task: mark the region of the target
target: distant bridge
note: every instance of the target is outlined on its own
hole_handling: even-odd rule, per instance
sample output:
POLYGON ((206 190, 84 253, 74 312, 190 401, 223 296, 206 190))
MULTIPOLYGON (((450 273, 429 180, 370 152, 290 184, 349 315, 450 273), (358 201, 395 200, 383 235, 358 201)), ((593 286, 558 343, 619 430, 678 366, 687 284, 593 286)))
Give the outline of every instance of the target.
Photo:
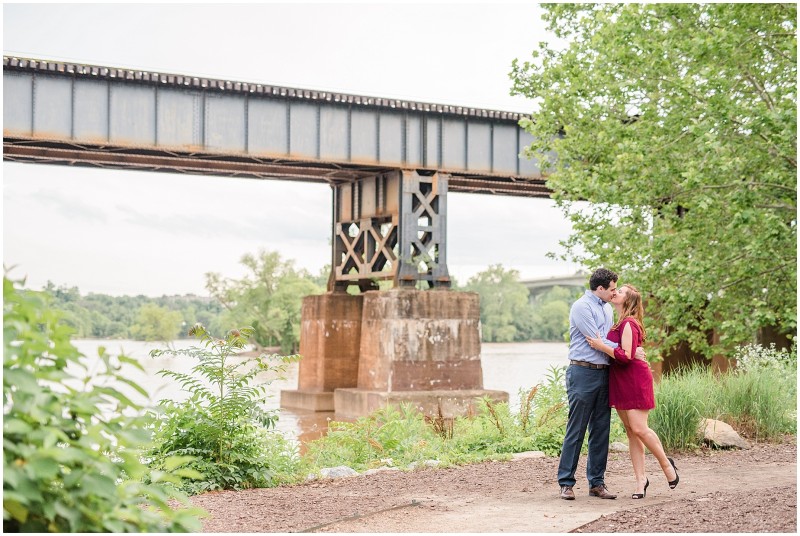
POLYGON ((559 276, 544 278, 526 280, 520 281, 529 289, 529 294, 531 299, 551 288, 558 286, 588 289, 588 282, 590 274, 579 272, 573 275, 559 276))

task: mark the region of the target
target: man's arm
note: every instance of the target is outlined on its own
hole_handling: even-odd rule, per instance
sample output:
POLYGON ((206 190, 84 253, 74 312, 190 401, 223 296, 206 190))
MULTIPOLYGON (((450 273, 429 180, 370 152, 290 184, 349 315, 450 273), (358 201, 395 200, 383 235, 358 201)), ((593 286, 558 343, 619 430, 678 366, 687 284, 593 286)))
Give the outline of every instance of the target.
POLYGON ((616 348, 618 344, 608 340, 605 333, 600 333, 601 328, 597 324, 589 304, 583 301, 574 308, 573 313, 574 326, 583 334, 586 339, 598 337, 602 339, 603 343, 612 349, 616 348))

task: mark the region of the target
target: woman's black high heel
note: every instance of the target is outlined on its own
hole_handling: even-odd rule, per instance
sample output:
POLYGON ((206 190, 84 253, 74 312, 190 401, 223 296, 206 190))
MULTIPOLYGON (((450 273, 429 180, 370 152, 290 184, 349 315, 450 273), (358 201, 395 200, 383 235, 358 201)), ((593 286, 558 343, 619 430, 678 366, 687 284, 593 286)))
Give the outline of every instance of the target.
POLYGON ((668 458, 668 460, 672 466, 676 476, 674 480, 672 481, 668 481, 668 486, 669 484, 670 489, 675 489, 677 486, 679 482, 679 477, 676 466, 672 458, 668 458))
POLYGON ((642 499, 646 496, 646 492, 647 488, 649 485, 649 479, 646 479, 646 483, 643 489, 643 493, 636 493, 632 494, 631 498, 634 499, 642 499))

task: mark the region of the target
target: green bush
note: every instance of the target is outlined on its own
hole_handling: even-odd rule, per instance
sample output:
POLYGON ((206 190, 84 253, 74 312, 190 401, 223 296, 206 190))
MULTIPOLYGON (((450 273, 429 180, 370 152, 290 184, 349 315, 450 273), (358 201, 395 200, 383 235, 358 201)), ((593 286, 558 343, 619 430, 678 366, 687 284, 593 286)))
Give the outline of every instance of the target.
POLYGON ((298 360, 298 356, 261 355, 246 361, 234 355, 246 346, 252 334, 252 327, 229 331, 224 339, 215 338, 197 323, 190 332, 201 340, 203 348, 193 347, 182 350, 152 350, 151 356, 188 356, 198 361, 189 374, 160 370, 159 375, 176 380, 190 396, 185 402, 160 401, 154 432, 155 447, 148 452, 151 467, 162 469, 167 459, 174 456, 192 457, 187 466, 201 473, 203 477, 191 482, 184 482, 182 490, 192 493, 221 489, 237 489, 274 486, 293 479, 299 462, 296 446, 272 429, 278 418, 276 412, 263 410, 261 404, 266 396, 266 388, 272 380, 262 381, 257 385, 252 385, 257 375, 262 373, 283 374, 289 362, 298 360))
POLYGON ((353 422, 331 422, 326 436, 308 443, 305 457, 306 471, 314 473, 322 468, 345 465, 359 471, 382 466, 405 467, 412 463, 432 459, 439 459, 443 440, 425 420, 422 414, 409 405, 405 404, 399 407, 387 406, 353 422))
POLYGON ((146 396, 142 388, 125 378, 122 363, 141 368, 134 360, 121 355, 115 362, 101 349, 98 356, 105 369, 84 378, 76 376, 76 370, 85 369, 81 356, 69 339, 72 329, 62 322, 62 313, 50 308, 43 294, 17 289, 15 283, 4 277, 4 363, 3 367, 4 411, 3 430, 4 532, 180 532, 200 529, 197 517, 203 511, 192 508, 174 509, 168 501, 174 499, 187 506, 186 498, 164 486, 163 482, 180 483, 180 475, 193 476, 191 471, 176 469, 181 460, 165 460, 165 471, 150 471, 140 460, 140 449, 150 440, 139 407, 120 392, 102 384, 106 380, 126 384, 146 396))

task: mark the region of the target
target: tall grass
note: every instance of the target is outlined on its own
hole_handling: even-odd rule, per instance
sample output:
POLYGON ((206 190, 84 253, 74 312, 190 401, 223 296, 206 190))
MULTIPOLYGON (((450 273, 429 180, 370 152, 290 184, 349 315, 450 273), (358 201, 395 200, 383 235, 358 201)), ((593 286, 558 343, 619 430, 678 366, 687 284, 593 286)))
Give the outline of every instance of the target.
POLYGON ((651 412, 649 423, 652 429, 657 432, 665 448, 669 450, 682 450, 696 448, 703 441, 698 429, 702 417, 724 421, 748 439, 758 441, 775 439, 786 433, 796 433, 796 420, 797 376, 796 361, 785 361, 781 367, 753 367, 716 376, 709 368, 696 366, 683 369, 665 376, 655 389, 657 402, 656 409, 651 412))
MULTIPOLYGON (((425 418, 410 406, 384 408, 353 423, 333 423, 327 436, 308 444, 303 464, 310 472, 326 467, 346 465, 359 471, 380 466, 408 467, 412 462, 436 459, 444 466, 507 458, 512 453, 538 449, 550 456, 560 455, 568 415, 563 368, 552 368, 544 383, 520 392, 520 411, 514 414, 507 403, 498 403, 488 398, 482 399, 474 415, 453 418, 425 418)), ((711 418, 725 421, 750 440, 770 440, 786 433, 796 433, 797 368, 795 359, 770 360, 771 366, 750 365, 736 372, 716 376, 708 367, 693 366, 664 376, 655 389, 657 407, 650 413, 649 424, 658 434, 667 451, 698 449, 703 439, 699 432, 700 419, 711 418)), ((625 440, 624 427, 613 412, 611 441, 625 440)))
POLYGON ((698 367, 691 367, 663 377, 660 383, 655 386, 656 407, 649 415, 649 425, 658 435, 666 450, 686 450, 698 447, 701 439, 698 435, 698 428, 702 418, 708 415, 709 403, 708 395, 714 391, 716 382, 709 370, 698 367))

